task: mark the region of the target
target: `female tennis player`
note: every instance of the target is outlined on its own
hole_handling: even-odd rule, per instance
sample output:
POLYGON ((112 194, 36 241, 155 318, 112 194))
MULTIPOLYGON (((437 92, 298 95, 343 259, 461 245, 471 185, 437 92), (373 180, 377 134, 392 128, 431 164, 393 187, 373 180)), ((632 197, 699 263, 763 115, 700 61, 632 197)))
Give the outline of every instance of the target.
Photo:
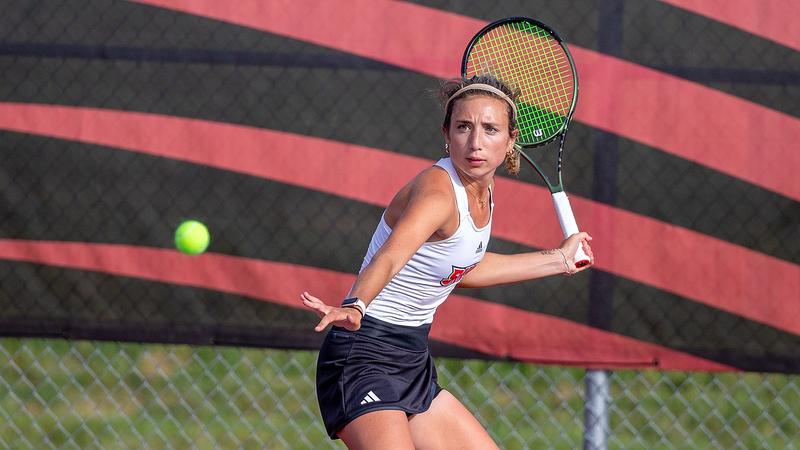
POLYGON ((459 400, 437 384, 437 376, 428 347, 428 334, 436 309, 455 287, 482 287, 523 281, 559 274, 570 275, 590 267, 576 268, 573 259, 579 244, 594 262, 589 242, 592 238, 584 231, 571 236, 556 249, 508 256, 487 252, 494 206, 492 194, 495 171, 503 162, 512 173, 519 169, 519 155, 514 149, 517 113, 512 90, 491 76, 447 81, 441 91, 445 114, 442 128, 447 156, 420 173, 397 193, 381 217, 354 285, 340 306, 332 306, 306 292, 301 295, 303 304, 322 318, 316 328, 318 332, 333 324, 320 350, 317 369, 317 391, 320 411, 331 439, 341 438, 350 449, 497 448, 487 432, 459 400))

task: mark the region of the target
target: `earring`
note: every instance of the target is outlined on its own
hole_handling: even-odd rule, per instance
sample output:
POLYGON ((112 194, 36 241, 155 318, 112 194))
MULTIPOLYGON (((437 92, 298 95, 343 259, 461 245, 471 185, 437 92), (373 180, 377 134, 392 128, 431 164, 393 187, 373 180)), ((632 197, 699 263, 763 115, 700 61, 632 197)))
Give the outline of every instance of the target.
POLYGON ((449 143, 445 143, 444 148, 446 154, 449 154, 449 143))
POLYGON ((516 144, 517 143, 513 144, 510 150, 506 153, 506 157, 510 159, 512 158, 516 158, 519 156, 519 152, 521 147, 516 144))

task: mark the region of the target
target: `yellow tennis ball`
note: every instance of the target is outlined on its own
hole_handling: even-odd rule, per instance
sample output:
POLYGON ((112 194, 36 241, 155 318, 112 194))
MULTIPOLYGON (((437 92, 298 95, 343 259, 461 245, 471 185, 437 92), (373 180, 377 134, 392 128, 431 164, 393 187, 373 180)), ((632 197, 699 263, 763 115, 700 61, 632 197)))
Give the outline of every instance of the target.
POLYGON ((207 227, 203 223, 196 220, 188 220, 181 223, 175 231, 175 244, 178 250, 186 254, 195 255, 203 253, 207 248, 210 242, 210 234, 207 227))

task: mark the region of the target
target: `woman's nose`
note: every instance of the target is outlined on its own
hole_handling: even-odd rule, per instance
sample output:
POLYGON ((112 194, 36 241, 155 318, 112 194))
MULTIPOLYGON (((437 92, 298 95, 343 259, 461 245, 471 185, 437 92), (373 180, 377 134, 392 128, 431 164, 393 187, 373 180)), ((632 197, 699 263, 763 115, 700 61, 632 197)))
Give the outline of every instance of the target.
POLYGON ((480 148, 480 133, 478 129, 472 131, 470 135, 469 143, 471 148, 477 149, 480 148))

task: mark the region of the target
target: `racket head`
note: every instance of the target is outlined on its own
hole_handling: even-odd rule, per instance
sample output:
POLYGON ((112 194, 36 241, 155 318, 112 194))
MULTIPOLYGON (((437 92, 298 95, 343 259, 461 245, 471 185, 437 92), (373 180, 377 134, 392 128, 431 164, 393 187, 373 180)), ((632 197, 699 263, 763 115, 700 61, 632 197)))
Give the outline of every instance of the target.
POLYGON ((478 32, 469 43, 462 58, 462 76, 469 78, 478 75, 492 75, 521 92, 517 101, 517 126, 520 132, 516 142, 524 147, 534 147, 548 143, 566 131, 577 102, 578 84, 577 73, 570 53, 565 43, 552 28, 541 22, 527 17, 509 17, 491 23, 478 32))

